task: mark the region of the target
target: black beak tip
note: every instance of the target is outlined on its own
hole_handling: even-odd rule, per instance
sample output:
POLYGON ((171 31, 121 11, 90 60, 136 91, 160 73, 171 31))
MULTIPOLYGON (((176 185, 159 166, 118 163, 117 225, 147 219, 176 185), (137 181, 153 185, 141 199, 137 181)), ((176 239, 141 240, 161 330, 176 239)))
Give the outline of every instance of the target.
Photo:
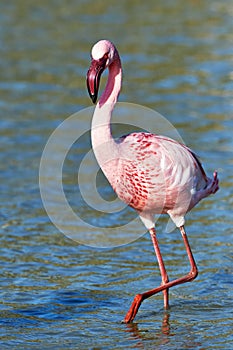
POLYGON ((95 94, 91 94, 90 97, 94 105, 96 103, 97 97, 95 94))

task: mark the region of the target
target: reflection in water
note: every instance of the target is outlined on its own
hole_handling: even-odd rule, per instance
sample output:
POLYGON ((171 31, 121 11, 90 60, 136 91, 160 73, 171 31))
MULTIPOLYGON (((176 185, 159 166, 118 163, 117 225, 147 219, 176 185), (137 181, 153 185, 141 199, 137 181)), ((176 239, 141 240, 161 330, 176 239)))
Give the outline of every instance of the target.
POLYGON ((161 329, 162 329, 162 332, 163 334, 168 336, 169 334, 170 336, 170 322, 169 324, 170 315, 167 311, 166 313, 165 311, 164 316, 161 329))
MULTIPOLYGON (((161 331, 156 333, 156 334, 151 335, 151 330, 139 329, 139 327, 138 323, 134 323, 125 324, 126 328, 126 331, 129 332, 133 339, 137 340, 136 344, 137 348, 145 348, 145 345, 144 340, 148 340, 148 338, 156 339, 156 345, 163 345, 167 343, 169 343, 170 333, 170 325, 169 321, 170 317, 170 313, 168 311, 164 311, 161 327, 161 331)), ((157 323, 155 323, 156 327, 157 323)))
MULTIPOLYGON (((136 342, 135 347, 141 349, 147 349, 147 342, 155 348, 171 343, 176 338, 176 342, 173 348, 176 349, 180 349, 182 343, 184 346, 184 348, 191 349, 198 348, 203 345, 200 340, 198 334, 196 334, 194 327, 187 323, 184 323, 177 327, 177 321, 173 319, 173 326, 170 325, 170 320, 171 312, 164 311, 160 330, 153 331, 151 325, 146 329, 142 329, 143 325, 135 323, 126 324, 126 331, 130 333, 130 335, 136 342), (171 332, 171 328, 174 330, 171 332)), ((156 321, 153 326, 156 327, 158 323, 156 321)))

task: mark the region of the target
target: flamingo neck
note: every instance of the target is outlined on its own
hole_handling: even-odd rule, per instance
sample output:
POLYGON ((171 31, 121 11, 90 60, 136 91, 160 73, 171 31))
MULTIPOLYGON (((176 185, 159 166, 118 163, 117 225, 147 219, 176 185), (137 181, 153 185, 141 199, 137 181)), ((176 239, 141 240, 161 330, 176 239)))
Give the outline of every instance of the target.
POLYGON ((97 105, 97 107, 99 106, 100 108, 104 105, 108 104, 112 106, 112 110, 117 101, 119 93, 121 88, 122 78, 122 70, 120 58, 118 53, 116 51, 115 56, 115 58, 113 62, 109 67, 109 74, 107 84, 105 89, 97 105))
POLYGON ((112 64, 109 67, 109 74, 107 83, 104 91, 99 101, 96 106, 93 117, 92 121, 91 134, 92 145, 96 158, 98 162, 101 166, 111 157, 116 153, 117 146, 112 136, 110 123, 113 109, 115 104, 116 104, 121 87, 122 75, 122 71, 120 59, 118 53, 116 53, 116 57, 112 64))

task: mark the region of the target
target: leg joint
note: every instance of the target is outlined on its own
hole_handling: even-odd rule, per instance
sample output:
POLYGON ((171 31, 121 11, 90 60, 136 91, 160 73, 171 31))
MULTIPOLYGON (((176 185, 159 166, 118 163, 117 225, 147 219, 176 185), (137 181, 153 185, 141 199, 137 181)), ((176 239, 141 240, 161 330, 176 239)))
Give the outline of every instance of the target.
POLYGON ((198 270, 196 267, 194 268, 190 271, 188 275, 189 279, 190 282, 194 280, 198 275, 198 270))

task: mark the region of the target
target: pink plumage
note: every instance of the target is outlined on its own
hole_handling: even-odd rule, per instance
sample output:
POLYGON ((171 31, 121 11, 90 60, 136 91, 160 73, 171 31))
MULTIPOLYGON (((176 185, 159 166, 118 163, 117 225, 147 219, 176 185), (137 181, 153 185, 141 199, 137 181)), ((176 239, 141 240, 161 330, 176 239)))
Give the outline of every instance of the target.
POLYGON ((190 210, 202 199, 217 191, 218 187, 217 172, 213 173, 213 180, 207 177, 200 162, 195 154, 186 146, 166 137, 143 132, 128 134, 115 141, 112 137, 110 123, 112 112, 120 91, 122 79, 122 71, 120 58, 117 50, 111 42, 106 40, 101 40, 95 44, 92 50, 92 62, 87 75, 87 88, 94 103, 97 99, 100 77, 103 71, 108 67, 109 73, 106 87, 95 109, 92 121, 92 130, 91 134, 93 150, 99 164, 119 198, 138 211, 141 219, 150 233, 161 272, 162 278, 162 285, 150 291, 137 295, 124 321, 129 322, 133 320, 142 301, 152 295, 160 291, 164 292, 164 306, 168 308, 168 291, 171 286, 193 280, 197 275, 197 268, 184 230, 185 214, 190 210), (181 232, 190 262, 191 270, 189 274, 176 280, 169 282, 167 274, 157 240, 154 221, 154 214, 167 213, 181 232))

